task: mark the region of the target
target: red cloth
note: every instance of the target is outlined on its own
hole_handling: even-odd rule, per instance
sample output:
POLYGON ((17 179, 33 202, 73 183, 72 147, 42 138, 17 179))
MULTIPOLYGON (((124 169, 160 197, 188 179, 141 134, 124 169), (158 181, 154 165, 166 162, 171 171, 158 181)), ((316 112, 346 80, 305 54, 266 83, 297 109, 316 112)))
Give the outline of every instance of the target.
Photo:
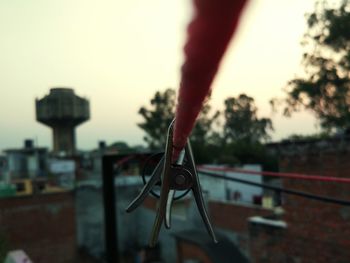
POLYGON ((185 61, 182 67, 182 73, 179 92, 174 131, 173 143, 174 147, 173 156, 173 161, 175 161, 179 153, 186 143, 188 137, 194 125, 203 103, 210 90, 211 85, 219 66, 220 61, 226 49, 231 38, 236 30, 239 18, 245 4, 247 0, 193 0, 195 11, 195 15, 188 27, 188 35, 187 42, 184 48, 185 57, 185 61))

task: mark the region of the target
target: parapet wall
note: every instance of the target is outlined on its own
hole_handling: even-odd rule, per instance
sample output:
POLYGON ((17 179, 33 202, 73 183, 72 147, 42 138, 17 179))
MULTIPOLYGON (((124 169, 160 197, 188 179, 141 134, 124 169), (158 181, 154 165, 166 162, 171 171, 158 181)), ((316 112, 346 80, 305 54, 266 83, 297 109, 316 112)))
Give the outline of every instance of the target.
POLYGON ((76 237, 75 210, 73 193, 69 192, 62 193, 46 194, 0 199, 0 231, 3 244, 10 250, 21 249, 26 252, 33 262, 38 263, 65 263, 76 262, 76 250, 77 252, 76 237))

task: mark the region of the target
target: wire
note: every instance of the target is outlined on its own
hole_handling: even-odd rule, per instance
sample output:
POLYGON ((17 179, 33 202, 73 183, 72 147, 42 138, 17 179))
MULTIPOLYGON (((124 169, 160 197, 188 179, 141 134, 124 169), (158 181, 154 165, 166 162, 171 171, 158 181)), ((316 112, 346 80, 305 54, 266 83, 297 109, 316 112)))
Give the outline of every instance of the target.
MULTIPOLYGON (((155 153, 148 157, 144 164, 141 175, 143 182, 144 186, 145 185, 147 184, 146 175, 146 170, 150 163, 156 159, 161 158, 164 154, 164 152, 158 152, 160 153, 155 153)), ((180 194, 174 196, 173 200, 175 201, 180 199, 187 195, 190 191, 192 189, 186 189, 188 190, 182 191, 177 191, 178 194, 180 192, 180 194)), ((155 192, 156 191, 150 190, 151 195, 158 199, 160 198, 160 195, 155 192)))
MULTIPOLYGON (((160 156, 161 158, 164 154, 164 152, 159 152, 161 153, 155 153, 148 157, 144 163, 141 175, 143 182, 144 185, 148 184, 147 183, 147 181, 145 177, 146 175, 146 169, 150 163, 155 158, 160 156)), ((160 198, 160 195, 153 191, 155 190, 151 189, 150 191, 151 195, 158 199, 160 198)))
POLYGON ((282 173, 278 172, 260 171, 245 170, 241 169, 222 167, 213 167, 201 166, 197 166, 198 169, 203 169, 213 171, 230 172, 234 172, 241 173, 249 175, 259 175, 275 177, 294 179, 311 180, 318 181, 333 182, 350 183, 350 178, 343 178, 326 176, 316 175, 309 175, 293 173, 282 173))
POLYGON ((350 201, 346 200, 333 198, 331 197, 316 195, 300 191, 289 189, 285 189, 280 187, 263 184, 249 181, 241 179, 233 178, 225 175, 215 174, 211 173, 213 172, 202 171, 204 170, 199 170, 198 172, 204 175, 212 177, 219 178, 226 180, 238 182, 244 184, 250 185, 263 188, 268 189, 287 194, 299 196, 310 199, 325 202, 341 205, 350 206, 350 201))
POLYGON ((120 166, 127 162, 131 159, 135 158, 135 154, 131 154, 133 155, 128 155, 122 158, 115 163, 117 164, 115 165, 120 166))
MULTIPOLYGON (((240 183, 254 186, 272 190, 282 193, 299 196, 306 198, 324 202, 332 203, 341 205, 350 206, 350 201, 324 196, 316 195, 305 192, 289 189, 285 189, 280 187, 259 183, 253 182, 224 175, 216 174, 212 172, 208 171, 203 171, 203 169, 214 171, 229 172, 227 171, 255 175, 262 175, 288 178, 308 180, 312 180, 334 182, 341 182, 350 183, 350 179, 348 178, 327 177, 312 175, 304 175, 288 173, 262 172, 245 170, 230 168, 226 168, 208 167, 198 166, 199 171, 198 172, 204 175, 219 178, 226 180, 238 182, 240 183)), ((118 162, 119 165, 133 158, 135 156, 131 156, 128 158, 124 158, 118 162)), ((157 155, 164 154, 162 153, 152 155, 147 161, 149 162, 151 158, 152 159, 157 155)), ((186 192, 175 199, 181 198, 188 193, 186 192)), ((145 179, 144 177, 145 169, 142 174, 143 179, 145 184, 145 179)), ((158 196, 154 192, 154 196, 158 196)))

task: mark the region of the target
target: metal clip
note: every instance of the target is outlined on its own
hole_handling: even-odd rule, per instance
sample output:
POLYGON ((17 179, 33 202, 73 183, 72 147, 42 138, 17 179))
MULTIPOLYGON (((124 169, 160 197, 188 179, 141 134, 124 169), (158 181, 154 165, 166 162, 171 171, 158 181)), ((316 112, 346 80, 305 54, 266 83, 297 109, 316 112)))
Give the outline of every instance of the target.
POLYGON ((159 182, 161 182, 160 198, 158 203, 158 207, 153 227, 149 244, 152 247, 156 245, 161 227, 164 220, 165 227, 169 229, 171 226, 171 211, 172 205, 176 191, 191 190, 195 199, 199 212, 209 234, 215 243, 217 243, 216 237, 209 219, 204 202, 198 176, 196 169, 192 151, 189 141, 188 140, 185 149, 181 152, 176 164, 172 164, 173 136, 173 121, 170 125, 168 130, 165 154, 155 168, 149 181, 144 186, 140 193, 130 204, 126 209, 127 212, 131 212, 139 206, 149 194, 153 187, 159 182), (184 164, 186 161, 186 167, 184 164))

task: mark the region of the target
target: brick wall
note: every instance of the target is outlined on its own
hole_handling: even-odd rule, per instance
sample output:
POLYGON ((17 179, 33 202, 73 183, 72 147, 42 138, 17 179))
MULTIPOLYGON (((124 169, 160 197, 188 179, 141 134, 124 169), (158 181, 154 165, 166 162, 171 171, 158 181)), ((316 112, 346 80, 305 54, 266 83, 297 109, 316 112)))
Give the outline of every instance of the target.
POLYGON ((209 214, 210 212, 210 217, 215 228, 220 228, 225 231, 229 231, 234 233, 236 237, 236 244, 240 251, 244 254, 248 256, 250 247, 249 244, 248 219, 253 216, 267 216, 273 213, 271 210, 265 209, 261 207, 249 205, 243 205, 235 203, 231 203, 214 201, 210 201, 208 204, 209 214))
MULTIPOLYGON (((286 211, 285 219, 289 225, 288 235, 290 240, 293 240, 293 246, 286 247, 286 253, 303 259, 303 262, 350 262, 350 208, 338 205, 304 199, 299 197, 289 196, 285 198, 284 207, 286 211), (309 248, 305 250, 305 245, 309 248)), ((336 150, 318 153, 311 153, 304 156, 297 155, 284 157, 281 161, 281 171, 286 171, 341 177, 350 177, 350 153, 347 151, 336 150)), ((292 188, 320 195, 327 195, 332 197, 350 200, 350 184, 336 183, 284 180, 283 185, 287 188, 292 188)))
POLYGON ((212 262, 206 253, 199 247, 193 244, 187 242, 181 241, 183 242, 178 242, 177 247, 177 253, 178 257, 177 259, 177 263, 182 263, 186 260, 196 260, 202 263, 210 263, 212 262))
POLYGON ((247 233, 248 229, 248 218, 254 216, 264 216, 271 215, 273 211, 256 206, 248 206, 237 204, 224 202, 210 201, 208 207, 210 213, 210 217, 214 226, 233 231, 237 233, 247 233))
MULTIPOLYGON (((289 195, 283 195, 283 207, 285 211, 284 219, 288 225, 287 229, 278 233, 269 231, 265 229, 251 226, 251 235, 254 231, 254 236, 251 236, 251 250, 255 262, 296 262, 301 263, 316 262, 320 263, 333 262, 341 263, 350 262, 350 208, 343 206, 326 203, 289 195)), ((293 172, 305 174, 314 174, 339 177, 350 177, 350 152, 343 145, 329 144, 321 149, 316 145, 309 145, 301 150, 293 146, 284 147, 280 160, 280 172, 293 172)), ((338 198, 350 200, 350 185, 342 183, 331 183, 284 179, 282 187, 338 198)))
POLYGON ((284 228, 279 228, 271 226, 259 224, 250 223, 249 226, 250 248, 250 254, 254 256, 252 262, 267 263, 275 263, 294 262, 292 258, 285 254, 283 247, 286 243, 286 232, 284 228))
POLYGON ((35 263, 63 263, 76 262, 76 235, 74 198, 72 193, 59 193, 55 194, 36 195, 23 197, 16 197, 0 199, 0 228, 1 236, 4 238, 10 249, 23 249, 35 263))

